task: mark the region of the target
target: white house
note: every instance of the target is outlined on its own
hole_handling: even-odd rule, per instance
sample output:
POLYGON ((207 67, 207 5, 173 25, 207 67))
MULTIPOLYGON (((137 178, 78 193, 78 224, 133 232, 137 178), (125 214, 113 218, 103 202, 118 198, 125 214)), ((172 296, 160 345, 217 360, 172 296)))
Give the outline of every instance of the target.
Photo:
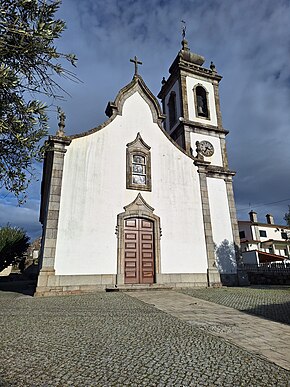
POLYGON ((42 251, 40 261, 40 270, 36 294, 43 295, 67 292, 77 292, 114 287, 217 286, 223 281, 234 281, 237 276, 235 249, 239 244, 239 238, 232 184, 233 173, 228 167, 225 139, 227 133, 222 124, 218 89, 221 78, 212 63, 209 69, 203 67, 204 58, 191 52, 184 38, 182 46, 169 70, 170 74, 167 80, 163 79, 160 94, 163 110, 138 73, 138 62, 135 56, 135 73, 131 82, 119 91, 114 102, 109 103, 106 110, 109 119, 100 126, 73 136, 64 136, 64 117, 62 116, 56 136, 51 136, 48 141, 49 146, 44 162, 40 219, 43 225, 42 251))
POLYGON ((241 249, 243 257, 243 262, 246 264, 258 264, 268 262, 283 262, 285 259, 289 261, 290 253, 290 227, 283 225, 276 225, 274 222, 273 216, 269 214, 266 215, 266 223, 258 222, 257 213, 253 211, 250 211, 250 221, 238 221, 241 244, 241 249))

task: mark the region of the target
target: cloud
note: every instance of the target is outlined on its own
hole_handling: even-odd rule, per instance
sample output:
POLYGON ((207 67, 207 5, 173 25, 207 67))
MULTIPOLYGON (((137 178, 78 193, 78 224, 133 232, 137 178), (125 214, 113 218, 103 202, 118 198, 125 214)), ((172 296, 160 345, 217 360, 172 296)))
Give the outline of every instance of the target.
MULTIPOLYGON (((141 60, 140 73, 147 85, 156 96, 159 92, 162 76, 168 77, 168 69, 180 48, 182 18, 187 21, 187 37, 191 50, 206 57, 206 67, 213 60, 219 73, 224 77, 220 84, 220 95, 224 127, 230 131, 227 137, 227 145, 230 167, 237 171, 234 185, 239 218, 245 219, 252 205, 261 215, 271 211, 278 222, 283 223, 283 217, 290 202, 290 182, 289 176, 290 156, 289 148, 290 96, 290 73, 289 58, 290 36, 288 29, 290 8, 289 0, 250 0, 246 1, 196 0, 165 1, 147 0, 101 0, 63 0, 58 16, 67 21, 67 29, 56 45, 64 52, 74 52, 79 59, 76 74, 83 82, 76 84, 60 79, 61 85, 71 94, 61 105, 67 116, 66 130, 68 134, 83 132, 102 123, 106 119, 104 111, 108 101, 114 99, 121 87, 130 82, 133 74, 133 65, 128 61, 136 54, 141 60), (266 203, 278 202, 284 199, 289 200, 272 205, 260 206, 266 203)), ((57 130, 56 114, 51 112, 50 118, 51 134, 57 130)), ((39 197, 39 191, 34 191, 33 198, 39 197)))

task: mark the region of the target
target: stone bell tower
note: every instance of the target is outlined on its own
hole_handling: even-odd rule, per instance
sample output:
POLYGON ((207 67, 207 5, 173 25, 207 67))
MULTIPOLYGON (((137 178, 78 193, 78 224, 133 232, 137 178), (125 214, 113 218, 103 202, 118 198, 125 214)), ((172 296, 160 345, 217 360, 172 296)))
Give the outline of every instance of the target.
POLYGON ((227 169, 228 165, 225 142, 225 137, 228 132, 223 127, 220 109, 219 92, 219 83, 222 78, 217 72, 215 66, 212 62, 209 69, 202 67, 205 59, 201 56, 190 51, 187 40, 183 37, 182 44, 182 48, 177 55, 169 70, 170 75, 168 79, 163 78, 161 91, 158 96, 162 102, 163 111, 166 115, 164 127, 167 132, 186 152, 195 156, 196 146, 196 142, 203 141, 202 146, 202 150, 204 147, 204 140, 210 142, 211 146, 206 143, 206 149, 204 149, 204 156, 206 161, 210 161, 211 163, 227 169))
MULTIPOLYGON (((215 265, 219 266, 222 259, 218 257, 218 247, 229 246, 237 264, 240 260, 238 224, 237 223, 232 181, 235 172, 229 170, 225 138, 228 132, 223 128, 220 108, 219 93, 219 83, 222 78, 217 72, 215 66, 212 61, 209 69, 203 67, 205 58, 190 51, 183 29, 182 47, 169 69, 170 74, 167 80, 163 77, 161 90, 158 96, 162 102, 163 112, 166 116, 164 123, 164 128, 177 144, 183 148, 187 154, 194 158, 194 161, 199 177, 205 235, 209 260, 209 268, 208 275, 210 284, 216 282, 215 265), (223 236, 220 230, 227 228, 227 238, 223 236)), ((224 278, 226 271, 219 267, 220 272, 223 283, 231 283, 234 279, 224 278)), ((230 269, 233 278, 237 276, 237 267, 230 269)))

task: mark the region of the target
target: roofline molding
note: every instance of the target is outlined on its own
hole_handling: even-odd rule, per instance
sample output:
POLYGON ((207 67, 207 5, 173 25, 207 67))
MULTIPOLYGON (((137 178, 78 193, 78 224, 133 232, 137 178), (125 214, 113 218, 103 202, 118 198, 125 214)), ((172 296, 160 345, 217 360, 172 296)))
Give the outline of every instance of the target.
POLYGON ((115 117, 122 114, 124 104, 127 99, 137 91, 147 103, 151 111, 154 123, 156 123, 162 128, 162 123, 166 116, 162 112, 159 103, 157 99, 148 88, 140 75, 134 75, 134 76, 131 82, 120 90, 115 99, 114 102, 109 102, 106 108, 105 113, 110 118, 102 124, 85 132, 69 136, 68 137, 72 139, 83 137, 94 133, 106 127, 109 123, 113 121, 115 117))

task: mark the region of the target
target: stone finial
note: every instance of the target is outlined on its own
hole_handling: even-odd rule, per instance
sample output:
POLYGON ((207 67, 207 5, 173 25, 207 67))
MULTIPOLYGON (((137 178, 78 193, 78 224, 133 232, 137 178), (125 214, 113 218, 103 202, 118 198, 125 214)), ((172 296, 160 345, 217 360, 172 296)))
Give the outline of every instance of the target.
POLYGON ((211 61, 210 68, 212 72, 216 73, 217 71, 216 72, 216 67, 213 62, 214 61, 211 61))
POLYGON ((59 107, 57 109, 59 121, 58 126, 59 128, 56 133, 56 136, 60 137, 64 137, 65 133, 64 130, 65 126, 65 122, 66 116, 63 110, 59 107))
POLYGON ((190 51, 190 48, 188 46, 188 41, 185 39, 183 39, 181 43, 182 45, 182 50, 185 51, 190 51))
POLYGON ((166 84, 166 80, 165 77, 163 77, 161 83, 162 85, 166 84))

